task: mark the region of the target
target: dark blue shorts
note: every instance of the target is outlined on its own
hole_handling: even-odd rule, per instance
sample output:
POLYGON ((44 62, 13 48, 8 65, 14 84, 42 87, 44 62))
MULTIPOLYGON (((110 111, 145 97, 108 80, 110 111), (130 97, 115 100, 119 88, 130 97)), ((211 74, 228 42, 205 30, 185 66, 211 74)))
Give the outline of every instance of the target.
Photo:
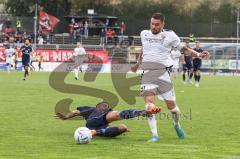
POLYGON ((187 64, 183 64, 183 70, 185 71, 193 69, 192 68, 192 64, 190 63, 185 63, 187 64))
POLYGON ((193 62, 193 67, 194 71, 199 70, 200 70, 202 62, 201 59, 194 59, 193 62))
POLYGON ((97 130, 107 128, 109 126, 109 122, 106 120, 106 116, 109 111, 97 110, 98 111, 94 111, 88 118, 87 120, 86 118, 86 127, 90 129, 94 129, 97 130))
POLYGON ((30 56, 25 54, 23 54, 22 59, 22 64, 25 68, 25 66, 29 66, 30 64, 30 56))

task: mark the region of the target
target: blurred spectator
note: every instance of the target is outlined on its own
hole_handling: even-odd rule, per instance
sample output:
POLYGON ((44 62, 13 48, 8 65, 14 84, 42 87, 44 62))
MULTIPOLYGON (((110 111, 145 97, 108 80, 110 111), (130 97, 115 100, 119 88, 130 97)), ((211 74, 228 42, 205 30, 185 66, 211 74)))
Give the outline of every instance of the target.
POLYGON ((72 36, 73 33, 73 24, 75 23, 71 22, 68 26, 69 32, 72 36))
POLYGON ((40 35, 38 38, 38 43, 39 45, 43 45, 43 43, 44 41, 42 36, 40 35))
POLYGON ((113 39, 114 33, 111 29, 110 27, 106 33, 107 39, 107 43, 112 43, 113 41, 113 39))
POLYGON ((17 18, 16 24, 17 32, 20 32, 21 27, 22 25, 21 26, 21 21, 17 18))
POLYGON ((105 24, 105 32, 106 32, 109 25, 109 19, 107 17, 105 24))
POLYGON ((73 38, 76 39, 77 37, 77 33, 78 27, 79 29, 78 23, 74 22, 73 25, 73 38))
POLYGON ((190 33, 189 36, 189 41, 191 42, 195 42, 195 38, 194 34, 190 33))
POLYGON ((11 21, 10 17, 7 17, 6 21, 5 22, 6 26, 9 27, 10 27, 12 22, 11 21))
POLYGON ((24 32, 22 36, 22 41, 23 39, 22 43, 23 42, 27 39, 29 39, 29 35, 28 37, 27 32, 24 32))
POLYGON ((124 22, 121 22, 120 29, 121 35, 123 35, 126 28, 126 26, 124 22))
POLYGON ((80 32, 80 36, 83 37, 84 35, 84 26, 82 20, 79 24, 80 32))
POLYGON ((6 29, 6 34, 13 34, 14 32, 14 30, 9 26, 7 26, 6 29))
POLYGON ((105 44, 106 34, 105 29, 101 29, 100 34, 100 45, 104 45, 105 44))
POLYGON ((89 28, 88 23, 89 22, 85 21, 84 26, 84 35, 86 39, 88 36, 88 26, 89 28))

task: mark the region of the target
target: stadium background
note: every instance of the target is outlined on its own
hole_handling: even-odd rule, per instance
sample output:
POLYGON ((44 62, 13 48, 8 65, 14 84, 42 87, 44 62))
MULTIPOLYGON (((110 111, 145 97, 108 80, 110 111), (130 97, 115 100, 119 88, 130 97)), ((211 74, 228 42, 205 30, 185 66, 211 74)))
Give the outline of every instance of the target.
MULTIPOLYGON (((79 126, 85 125, 83 121, 73 120, 64 122, 56 121, 53 116, 56 103, 64 98, 73 98, 72 109, 79 105, 93 105, 102 99, 77 94, 65 93, 54 90, 49 84, 50 72, 33 72, 28 81, 22 81, 22 71, 14 71, 9 75, 4 71, 0 71, 0 112, 1 116, 0 121, 0 158, 6 159, 19 158, 100 158, 189 158, 218 158, 235 159, 239 158, 239 140, 240 136, 239 131, 239 78, 236 72, 236 60, 239 55, 237 40, 237 16, 238 0, 225 1, 221 0, 150 0, 146 1, 130 0, 94 0, 42 0, 38 3, 44 6, 48 13, 60 19, 60 23, 55 27, 53 32, 45 39, 43 45, 36 45, 36 49, 43 54, 45 69, 52 70, 61 63, 67 61, 66 71, 70 71, 72 67, 71 58, 76 41, 72 39, 67 30, 69 22, 63 16, 70 15, 87 15, 87 9, 94 9, 97 13, 119 17, 118 24, 123 20, 128 27, 124 33, 124 40, 122 44, 118 42, 99 45, 100 38, 98 35, 80 39, 87 51, 98 51, 107 59, 102 72, 109 71, 109 63, 123 65, 135 63, 141 45, 139 35, 140 30, 149 28, 149 18, 153 12, 161 10, 167 17, 167 28, 172 29, 184 40, 189 40, 189 33, 194 34, 196 40, 200 40, 203 48, 210 52, 210 56, 203 61, 203 70, 208 76, 202 76, 201 86, 197 89, 192 85, 183 85, 180 74, 174 81, 179 105, 186 118, 182 118, 182 124, 187 134, 187 138, 183 141, 177 140, 176 134, 172 129, 171 120, 165 118, 159 122, 159 133, 161 137, 161 141, 155 144, 147 144, 146 142, 150 135, 146 120, 130 120, 124 121, 129 127, 132 132, 115 139, 96 138, 88 145, 76 145, 73 139, 73 132, 79 126), (212 74, 229 76, 211 76, 212 74)), ((12 27, 16 31, 16 19, 20 19, 22 23, 22 30, 29 32, 29 37, 33 33, 34 0, 3 0, 1 4, 6 4, 7 8, 2 5, 1 22, 5 22, 8 17, 11 21, 12 27)), ((82 85, 109 91, 117 94, 109 74, 100 73, 95 81, 85 81, 82 73, 77 82, 71 73, 65 79, 66 84, 71 84, 77 87, 82 85)), ((130 105, 119 97, 119 104, 115 109, 120 110, 132 108, 143 109, 143 99, 137 98, 135 105, 130 105)), ((0 52, 0 69, 5 69, 3 51, 4 42, 2 40, 0 52)), ((167 110, 163 103, 158 101, 158 105, 163 105, 163 114, 168 114, 167 110)), ((19 70, 21 70, 21 59, 19 55, 19 70)), ((23 44, 18 42, 17 47, 23 44)), ((190 45, 195 46, 193 41, 190 45)))

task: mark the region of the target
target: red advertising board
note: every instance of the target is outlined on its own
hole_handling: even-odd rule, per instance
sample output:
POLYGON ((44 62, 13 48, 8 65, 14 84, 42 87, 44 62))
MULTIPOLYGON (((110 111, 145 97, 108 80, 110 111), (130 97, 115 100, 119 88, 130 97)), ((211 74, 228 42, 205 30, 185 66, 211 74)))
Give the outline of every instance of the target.
MULTIPOLYGON (((37 49, 35 52, 37 57, 42 56, 44 62, 72 62, 73 52, 73 50, 46 50, 37 49)), ((88 63, 101 63, 102 60, 103 63, 107 63, 108 61, 108 52, 104 50, 86 50, 87 54, 89 55, 88 58, 90 60, 84 62, 88 63), (94 57, 97 56, 98 58, 94 57), (100 57, 101 60, 99 60, 100 57), (94 55, 96 56, 91 56, 94 55)), ((5 61, 5 57, 4 53, 5 49, 4 48, 0 48, 0 61, 3 62, 5 61)), ((21 59, 21 52, 17 51, 18 53, 18 57, 20 61, 21 59)))

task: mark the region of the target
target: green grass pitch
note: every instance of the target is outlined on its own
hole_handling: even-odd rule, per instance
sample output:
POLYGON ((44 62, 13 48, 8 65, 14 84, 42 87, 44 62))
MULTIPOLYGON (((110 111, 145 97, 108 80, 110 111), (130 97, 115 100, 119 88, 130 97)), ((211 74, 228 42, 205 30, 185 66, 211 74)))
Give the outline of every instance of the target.
MULTIPOLYGON (((146 142, 151 136, 149 128, 145 119, 138 119, 121 121, 111 124, 116 125, 124 122, 129 128, 131 132, 113 139, 102 138, 98 137, 93 139, 88 145, 79 145, 74 142, 73 133, 76 128, 84 125, 84 121, 78 120, 61 121, 54 119, 54 108, 57 102, 65 98, 70 98, 74 100, 71 106, 72 109, 79 105, 94 105, 100 101, 100 99, 81 95, 62 93, 56 91, 49 86, 49 73, 36 73, 35 71, 27 81, 22 80, 23 72, 13 72, 9 75, 5 72, 0 72, 0 159, 74 159, 78 158, 83 159, 87 158, 92 159, 121 159, 160 158, 174 159, 176 158, 205 159, 209 158, 230 159, 240 158, 240 77, 207 76, 203 76, 200 87, 196 88, 192 85, 184 85, 181 81, 181 76, 178 76, 174 81, 178 105, 184 115, 181 121, 182 126, 186 133, 186 139, 182 140, 178 139, 172 125, 172 121, 166 116, 162 116, 158 120, 158 132, 161 139, 159 142, 150 144, 146 142)), ((68 74, 66 83, 78 84, 85 84, 93 87, 110 91, 115 93, 109 74, 100 74, 95 82, 83 82, 81 77, 78 81, 73 80, 73 75, 68 74)), ((143 109, 144 105, 142 99, 138 96, 136 105, 129 105, 120 98, 120 102, 115 109, 119 110, 131 108, 143 109)), ((158 101, 157 104, 163 106, 163 113, 167 114, 168 112, 164 103, 158 101)))

